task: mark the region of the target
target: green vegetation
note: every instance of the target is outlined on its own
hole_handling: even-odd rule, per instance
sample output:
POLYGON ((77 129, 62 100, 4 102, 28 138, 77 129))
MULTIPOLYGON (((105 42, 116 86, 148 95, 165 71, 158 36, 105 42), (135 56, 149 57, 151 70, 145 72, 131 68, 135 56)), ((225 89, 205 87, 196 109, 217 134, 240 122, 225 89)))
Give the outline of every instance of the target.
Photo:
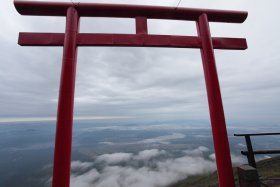
MULTIPOLYGON (((260 161, 257 163, 257 167, 260 178, 263 183, 270 187, 280 187, 280 156, 276 157, 260 161)), ((217 172, 213 172, 208 174, 196 176, 191 176, 177 183, 170 186, 171 187, 218 187, 218 181, 217 172)), ((234 168, 233 167, 236 184, 237 187, 238 185, 238 179, 237 175, 236 168, 234 168)))

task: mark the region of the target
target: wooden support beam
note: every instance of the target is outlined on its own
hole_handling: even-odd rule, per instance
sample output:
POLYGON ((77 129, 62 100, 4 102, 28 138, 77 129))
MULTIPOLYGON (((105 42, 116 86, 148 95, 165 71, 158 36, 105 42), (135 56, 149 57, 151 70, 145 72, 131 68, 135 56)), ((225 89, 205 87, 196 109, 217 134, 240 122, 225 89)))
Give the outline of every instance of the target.
POLYGON ((135 26, 136 24, 136 34, 148 34, 148 30, 147 19, 146 17, 136 17, 135 22, 136 22, 135 26))
MULTIPOLYGON (((114 46, 147 47, 160 47, 183 48, 201 48, 201 42, 199 37, 193 36, 182 36, 160 35, 152 35, 118 34, 98 34, 80 33, 77 37, 77 46, 114 46)), ((22 46, 63 46, 64 40, 64 33, 20 33, 18 43, 22 46)), ((247 44, 246 39, 242 38, 227 38, 213 37, 212 40, 214 49, 223 49, 242 50, 247 49, 247 44)))

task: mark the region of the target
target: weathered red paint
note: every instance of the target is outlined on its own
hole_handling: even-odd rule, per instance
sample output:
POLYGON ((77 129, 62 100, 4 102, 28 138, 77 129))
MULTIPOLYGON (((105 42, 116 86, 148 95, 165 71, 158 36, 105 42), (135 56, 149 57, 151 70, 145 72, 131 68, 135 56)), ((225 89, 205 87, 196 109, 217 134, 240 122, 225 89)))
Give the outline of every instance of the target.
POLYGON ((208 100, 209 105, 212 130, 216 160, 217 169, 218 171, 219 183, 221 187, 233 187, 235 186, 232 168, 231 159, 225 119, 220 89, 214 54, 213 45, 210 32, 209 25, 206 14, 202 14, 199 18, 197 23, 197 27, 198 33, 202 43, 201 54, 203 62, 204 75, 206 84, 208 100))
MULTIPOLYGON (((79 33, 77 37, 77 46, 115 46, 146 47, 154 47, 187 48, 201 48, 201 38, 194 36, 181 36, 159 35, 133 34, 97 34, 83 33, 79 33)), ((64 33, 20 33, 18 44, 24 46, 64 46, 64 33)), ((213 37, 212 40, 214 49, 223 49, 242 50, 247 49, 247 44, 246 39, 242 38, 223 38, 213 37)))
POLYGON ((140 34, 144 35, 142 34, 146 35, 148 34, 148 30, 147 19, 146 17, 136 17, 135 21, 136 29, 136 34, 140 34))
MULTIPOLYGON (((245 21, 247 17, 247 12, 242 11, 222 10, 216 10, 204 9, 172 7, 156 6, 131 5, 117 4, 108 4, 86 3, 75 3, 75 7, 79 13, 80 17, 111 17, 128 18, 145 17, 149 19, 164 19, 183 20, 196 21, 202 13, 207 13, 209 22, 222 22, 237 23, 241 23, 245 21)), ((20 14, 25 15, 50 16, 66 16, 66 12, 69 6, 73 6, 73 3, 49 2, 27 1, 15 0, 15 4, 16 8, 20 14)))
POLYGON ((151 6, 129 5, 94 4, 84 3, 64 3, 21 1, 15 1, 15 5, 19 13, 26 15, 51 16, 66 16, 66 33, 20 33, 18 44, 25 46, 64 46, 62 69, 58 109, 53 178, 53 187, 69 187, 70 175, 72 132, 74 99, 77 46, 120 46, 143 47, 165 47, 188 48, 200 48, 202 57, 208 98, 214 143, 220 187, 234 187, 234 181, 224 113, 214 54, 214 49, 247 49, 247 44, 246 39, 240 38, 227 38, 211 37, 209 26, 209 22, 223 22, 240 23, 244 22, 247 17, 247 12, 184 8, 151 6), (98 17, 112 17, 135 18, 136 28, 136 34, 106 34, 78 33, 79 23, 79 16, 98 17), (194 36, 148 35, 147 19, 164 19, 189 20, 197 22, 198 37, 194 36))
MULTIPOLYGON (((201 48, 201 38, 194 36, 182 36, 160 35, 146 35, 141 31, 137 34, 97 34, 83 33, 79 33, 77 37, 77 46, 116 46, 123 47, 121 46, 140 47, 159 47, 182 48, 201 48)), ((64 33, 20 33, 18 43, 22 46, 64 46, 64 33)), ((242 38, 228 38, 212 37, 213 47, 215 49, 223 49, 242 50, 247 49, 247 44, 246 39, 242 38)))
POLYGON ((57 116, 56 138, 55 143, 54 161, 53 174, 53 187, 69 187, 70 177, 71 158, 72 142, 73 111, 74 105, 75 80, 76 76, 77 49, 76 39, 79 27, 79 18, 78 13, 74 7, 69 7, 67 11, 66 22, 66 29, 65 33, 62 66, 58 107, 57 116))

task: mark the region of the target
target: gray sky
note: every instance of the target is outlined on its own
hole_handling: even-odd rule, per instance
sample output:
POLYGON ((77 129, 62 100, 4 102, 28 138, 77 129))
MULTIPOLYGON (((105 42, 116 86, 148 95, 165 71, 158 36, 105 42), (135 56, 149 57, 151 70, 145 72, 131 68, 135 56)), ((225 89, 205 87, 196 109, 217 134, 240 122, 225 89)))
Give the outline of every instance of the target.
MULTIPOLYGON (((202 65, 199 50, 185 49, 153 48, 119 48, 91 47, 89 48, 79 48, 76 88, 75 107, 75 116, 102 116, 135 117, 150 120, 174 119, 209 122, 208 107, 202 65)), ((229 37, 246 37, 249 48, 243 51, 216 50, 216 60, 220 81, 227 124, 279 124, 280 120, 280 81, 279 77, 280 69, 279 17, 277 9, 280 5, 279 1, 217 0, 182 0, 180 7, 197 7, 219 9, 245 10, 249 12, 248 19, 242 24, 232 24, 210 23, 212 36, 229 37)), ((17 45, 18 32, 64 32, 65 18, 20 16, 16 11, 11 0, 1 0, 0 5, 0 54, 1 58, 0 67, 0 119, 9 118, 55 117, 56 113, 62 54, 62 48, 48 47, 21 47, 17 45)), ((134 19, 81 18, 81 32, 126 33, 135 33, 134 19)), ((149 20, 149 34, 196 35, 195 22, 149 20)), ((150 4, 168 6, 176 6, 179 1, 167 0, 94 0, 82 1, 83 2, 150 4)))

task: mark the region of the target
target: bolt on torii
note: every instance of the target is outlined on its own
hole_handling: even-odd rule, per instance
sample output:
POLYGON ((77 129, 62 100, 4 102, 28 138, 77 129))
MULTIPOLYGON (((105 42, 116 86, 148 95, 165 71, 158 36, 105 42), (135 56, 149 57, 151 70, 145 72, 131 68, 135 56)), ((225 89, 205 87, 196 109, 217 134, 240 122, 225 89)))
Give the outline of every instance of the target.
POLYGON ((18 43, 23 46, 63 46, 63 55, 60 88, 58 103, 55 148, 52 187, 69 187, 70 183, 71 152, 72 146, 72 134, 76 67, 78 46, 110 46, 151 47, 192 48, 198 48, 201 52, 208 99, 214 145, 219 182, 220 187, 233 187, 235 186, 225 119, 218 77, 215 61, 214 49, 223 49, 242 50, 247 49, 247 43, 245 38, 229 38, 211 37, 209 25, 209 22, 217 22, 242 23, 246 20, 248 13, 243 11, 234 11, 169 7, 134 5, 102 4, 90 3, 77 3, 25 1, 15 0, 14 3, 17 10, 21 15, 42 16, 62 16, 66 17, 66 26, 65 33, 20 33, 18 43), (80 17, 91 17, 134 18, 136 25, 136 34, 113 34, 91 33, 79 33, 79 23, 80 17), (148 34, 147 19, 164 19, 175 20, 196 21, 198 36, 156 35, 148 34))

